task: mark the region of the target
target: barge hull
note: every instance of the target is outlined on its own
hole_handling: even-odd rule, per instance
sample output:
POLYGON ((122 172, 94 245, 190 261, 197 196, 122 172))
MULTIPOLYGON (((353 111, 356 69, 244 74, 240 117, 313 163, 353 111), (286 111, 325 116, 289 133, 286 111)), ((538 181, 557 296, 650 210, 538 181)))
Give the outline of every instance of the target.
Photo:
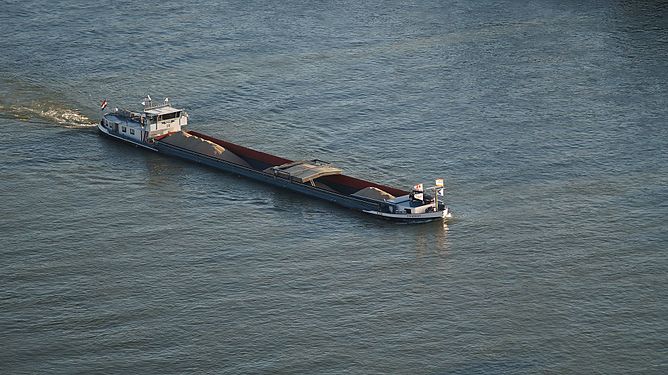
MULTIPOLYGON (((256 169, 262 170, 268 167, 292 162, 292 160, 283 158, 242 146, 201 133, 194 131, 188 131, 187 133, 209 141, 228 149, 234 153, 243 157, 248 161, 255 164, 256 169)), ((349 189, 351 193, 367 187, 374 187, 384 191, 395 196, 400 196, 409 194, 409 192, 389 186, 379 184, 345 175, 333 175, 320 178, 319 180, 329 185, 335 185, 349 189)))
POLYGON ((159 152, 202 164, 227 172, 250 178, 263 183, 282 188, 320 199, 335 203, 344 207, 361 211, 375 211, 380 209, 379 203, 371 202, 356 198, 339 194, 306 184, 298 183, 256 170, 224 161, 163 142, 156 141, 155 145, 159 152))

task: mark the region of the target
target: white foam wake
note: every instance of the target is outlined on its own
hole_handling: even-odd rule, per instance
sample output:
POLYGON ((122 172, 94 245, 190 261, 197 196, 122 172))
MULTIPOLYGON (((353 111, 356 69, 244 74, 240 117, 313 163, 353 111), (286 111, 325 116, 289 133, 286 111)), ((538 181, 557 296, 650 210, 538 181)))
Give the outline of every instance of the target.
POLYGON ((53 103, 32 103, 29 105, 13 105, 5 106, 0 103, 0 111, 10 116, 23 121, 31 121, 40 120, 70 128, 92 127, 97 125, 94 121, 81 113, 78 109, 67 108, 53 103))

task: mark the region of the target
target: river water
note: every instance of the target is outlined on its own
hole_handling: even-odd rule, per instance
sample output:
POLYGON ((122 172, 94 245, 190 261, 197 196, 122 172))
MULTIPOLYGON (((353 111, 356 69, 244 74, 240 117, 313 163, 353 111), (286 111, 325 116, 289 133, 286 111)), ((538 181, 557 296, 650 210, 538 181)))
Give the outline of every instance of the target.
POLYGON ((658 1, 573 2, 569 1, 420 1, 247 2, 243 1, 151 2, 27 1, 5 0, 0 3, 0 249, 0 373, 7 374, 357 373, 361 374, 582 373, 667 373, 668 365, 667 225, 668 207, 668 6, 658 1), (138 108, 144 95, 169 99, 190 113, 191 129, 292 159, 320 158, 334 163, 350 175, 402 188, 443 176, 447 184, 446 200, 456 217, 446 224, 398 225, 187 162, 158 155, 99 137, 95 130, 101 98, 116 106, 138 108))

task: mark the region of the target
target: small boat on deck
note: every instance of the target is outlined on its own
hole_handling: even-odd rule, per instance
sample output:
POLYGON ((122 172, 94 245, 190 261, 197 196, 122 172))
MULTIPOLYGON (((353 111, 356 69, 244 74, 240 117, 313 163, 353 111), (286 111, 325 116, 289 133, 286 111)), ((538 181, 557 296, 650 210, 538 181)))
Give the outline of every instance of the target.
POLYGON ((261 182, 325 200, 372 215, 390 220, 414 223, 448 219, 453 216, 443 201, 444 188, 443 179, 436 179, 434 186, 426 187, 422 184, 417 184, 408 191, 344 175, 341 169, 321 160, 291 160, 262 152, 194 131, 187 130, 188 114, 183 110, 170 106, 168 99, 155 105, 149 95, 143 102, 143 110, 137 112, 116 108, 111 111, 106 111, 107 101, 101 103, 102 117, 98 129, 102 134, 152 151, 174 156, 203 164, 221 170, 254 179, 261 182))

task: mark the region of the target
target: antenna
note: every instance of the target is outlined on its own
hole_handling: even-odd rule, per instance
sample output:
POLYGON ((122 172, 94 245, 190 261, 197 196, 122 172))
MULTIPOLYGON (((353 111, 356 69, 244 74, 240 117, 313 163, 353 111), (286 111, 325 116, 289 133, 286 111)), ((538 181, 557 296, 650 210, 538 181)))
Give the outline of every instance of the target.
POLYGON ((144 107, 145 110, 152 107, 152 100, 150 96, 151 95, 147 95, 146 97, 141 103, 144 107))

